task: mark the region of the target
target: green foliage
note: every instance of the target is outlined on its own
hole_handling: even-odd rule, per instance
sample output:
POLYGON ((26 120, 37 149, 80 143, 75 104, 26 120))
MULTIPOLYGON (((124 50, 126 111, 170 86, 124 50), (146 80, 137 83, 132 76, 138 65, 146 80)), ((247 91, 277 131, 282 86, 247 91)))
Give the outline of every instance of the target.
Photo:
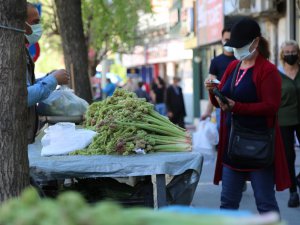
POLYGON ((65 67, 64 63, 62 50, 61 47, 61 41, 60 37, 56 35, 54 36, 49 36, 43 35, 39 43, 41 49, 40 56, 36 62, 35 65, 37 66, 35 67, 36 73, 42 73, 44 74, 56 69, 63 68, 65 67))
MULTIPOLYGON (((284 223, 278 222, 267 222, 263 220, 264 216, 250 217, 239 217, 229 216, 209 214, 196 215, 194 214, 186 214, 178 212, 156 211, 146 208, 123 208, 118 204, 111 202, 99 202, 94 205, 88 205, 79 193, 73 192, 67 192, 62 194, 56 199, 40 199, 33 188, 26 190, 19 199, 12 199, 0 205, 0 225, 51 225, 55 224, 64 225, 148 225, 234 225, 284 225, 284 223)), ((265 218, 271 217, 267 215, 265 218)))
MULTIPOLYGON (((138 23, 140 12, 151 12, 150 0, 82 0, 82 10, 84 27, 88 48, 92 48, 96 50, 98 57, 98 62, 102 60, 108 53, 118 52, 122 53, 127 51, 134 45, 136 38, 136 30, 138 23)), ((33 3, 42 3, 42 18, 41 16, 44 32, 40 42, 41 50, 41 56, 37 62, 37 71, 40 72, 45 73, 64 66, 62 60, 57 66, 57 59, 62 57, 61 39, 59 37, 59 25, 54 0, 29 0, 33 3)))
POLYGON ((136 30, 139 18, 139 12, 151 12, 150 0, 87 0, 82 2, 83 16, 84 26, 86 34, 90 42, 90 46, 88 46, 100 51, 103 56, 108 52, 119 52, 126 51, 134 45, 136 37, 136 30))

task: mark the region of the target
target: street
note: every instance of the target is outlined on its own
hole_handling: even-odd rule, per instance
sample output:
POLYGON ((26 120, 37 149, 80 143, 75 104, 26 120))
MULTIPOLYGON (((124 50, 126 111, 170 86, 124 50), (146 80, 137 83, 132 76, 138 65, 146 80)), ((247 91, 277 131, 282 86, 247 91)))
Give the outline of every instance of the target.
MULTIPOLYGON (((196 207, 211 208, 219 208, 220 201, 221 185, 217 186, 212 183, 214 172, 214 161, 206 160, 204 163, 202 172, 198 186, 193 199, 192 206, 196 207)), ((284 190, 286 191, 276 193, 277 200, 281 211, 281 215, 283 220, 287 222, 288 225, 299 225, 300 211, 300 207, 296 208, 287 208, 287 202, 289 198, 289 190, 284 190)), ((249 210, 254 213, 257 213, 253 192, 250 184, 248 181, 247 186, 247 190, 243 194, 240 209, 249 210)), ((300 150, 299 148, 295 150, 297 155, 296 162, 296 175, 300 170, 300 150)))

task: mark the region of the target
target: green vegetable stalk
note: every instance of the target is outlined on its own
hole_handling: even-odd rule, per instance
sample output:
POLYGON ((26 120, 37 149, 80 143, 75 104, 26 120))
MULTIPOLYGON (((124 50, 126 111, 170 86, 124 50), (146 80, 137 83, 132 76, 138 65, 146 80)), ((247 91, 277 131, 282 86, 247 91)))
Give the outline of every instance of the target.
POLYGON ((117 89, 113 96, 99 102, 96 102, 90 105, 86 113, 84 127, 98 132, 92 143, 85 149, 76 151, 70 154, 82 154, 86 155, 99 154, 119 154, 126 155, 135 153, 135 149, 143 149, 147 152, 170 152, 174 151, 179 152, 191 151, 191 136, 186 130, 172 123, 168 118, 161 115, 154 110, 154 106, 143 99, 138 98, 134 93, 121 89, 117 89))

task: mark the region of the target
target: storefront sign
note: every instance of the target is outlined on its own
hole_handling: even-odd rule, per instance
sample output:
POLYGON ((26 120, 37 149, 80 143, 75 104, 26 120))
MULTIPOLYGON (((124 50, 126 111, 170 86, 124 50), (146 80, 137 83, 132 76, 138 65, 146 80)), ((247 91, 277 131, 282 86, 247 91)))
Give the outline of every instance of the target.
POLYGON ((222 37, 221 32, 223 28, 223 1, 221 0, 198 0, 198 17, 197 21, 198 33, 198 45, 204 45, 215 42, 220 41, 222 37))
POLYGON ((142 46, 136 46, 132 54, 124 54, 122 57, 122 65, 125 67, 131 67, 143 65, 145 64, 145 54, 144 47, 142 46))
POLYGON ((147 50, 147 63, 152 63, 166 61, 166 60, 168 56, 168 45, 167 43, 164 43, 151 47, 150 46, 147 50))
POLYGON ((192 49, 197 47, 197 38, 193 36, 194 37, 188 38, 187 37, 184 41, 184 48, 187 49, 192 49))
POLYGON ((149 64, 161 63, 166 62, 178 61, 186 59, 192 59, 192 54, 191 50, 188 50, 184 48, 184 42, 182 41, 169 41, 171 42, 167 42, 151 47, 150 46, 147 50, 147 59, 146 63, 149 64))

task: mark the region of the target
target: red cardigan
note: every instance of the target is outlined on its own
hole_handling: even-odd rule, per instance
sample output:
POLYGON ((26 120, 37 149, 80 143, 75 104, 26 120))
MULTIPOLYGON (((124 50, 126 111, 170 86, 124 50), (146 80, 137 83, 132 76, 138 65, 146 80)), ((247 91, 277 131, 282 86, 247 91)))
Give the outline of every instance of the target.
MULTIPOLYGON (((232 110, 233 113, 242 115, 265 116, 267 117, 267 122, 269 127, 273 126, 274 117, 278 111, 281 99, 281 78, 275 66, 260 55, 258 55, 255 62, 253 73, 253 80, 257 89, 257 95, 260 101, 255 103, 248 103, 236 102, 232 110)), ((281 137, 278 121, 276 121, 275 128, 275 133, 276 137, 275 144, 275 162, 274 169, 276 189, 278 192, 290 187, 291 183, 283 144, 281 137)), ((218 184, 221 179, 222 181, 222 172, 223 162, 222 164, 223 155, 225 151, 224 146, 227 146, 227 132, 229 132, 226 126, 224 111, 221 114, 220 138, 214 179, 214 184, 218 184)), ((227 79, 238 63, 239 61, 235 59, 227 68, 219 85, 219 89, 221 90, 227 79)), ((219 107, 218 103, 212 93, 209 94, 213 106, 219 107)))

